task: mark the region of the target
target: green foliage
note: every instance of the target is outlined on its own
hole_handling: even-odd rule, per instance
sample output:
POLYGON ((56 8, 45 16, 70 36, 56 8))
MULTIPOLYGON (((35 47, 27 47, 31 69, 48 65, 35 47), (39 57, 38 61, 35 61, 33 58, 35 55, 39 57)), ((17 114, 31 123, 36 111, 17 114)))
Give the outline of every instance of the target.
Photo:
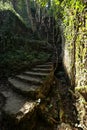
POLYGON ((1 0, 0 3, 0 11, 9 10, 13 12, 24 24, 24 21, 22 17, 14 10, 12 4, 9 2, 5 2, 4 4, 1 0))
POLYGON ((7 2, 3 3, 4 2, 0 1, 0 10, 13 10, 13 8, 11 4, 7 2))
POLYGON ((46 7, 47 4, 49 0, 37 0, 36 2, 40 4, 42 7, 46 7))

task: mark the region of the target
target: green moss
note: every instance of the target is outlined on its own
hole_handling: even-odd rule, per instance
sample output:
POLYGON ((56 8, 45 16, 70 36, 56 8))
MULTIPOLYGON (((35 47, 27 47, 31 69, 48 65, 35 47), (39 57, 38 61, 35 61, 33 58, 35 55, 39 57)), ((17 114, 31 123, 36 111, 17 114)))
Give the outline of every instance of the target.
POLYGON ((84 98, 87 102, 87 84, 86 86, 82 86, 76 87, 76 91, 80 92, 80 93, 84 98))
POLYGON ((78 86, 80 87, 76 87, 76 89, 77 91, 87 93, 87 86, 78 86))

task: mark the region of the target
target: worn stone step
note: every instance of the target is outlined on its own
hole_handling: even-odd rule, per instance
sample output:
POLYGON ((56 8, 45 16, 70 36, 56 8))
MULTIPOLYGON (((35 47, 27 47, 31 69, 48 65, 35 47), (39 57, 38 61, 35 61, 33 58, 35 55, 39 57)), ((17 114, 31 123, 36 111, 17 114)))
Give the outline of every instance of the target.
POLYGON ((35 72, 39 72, 44 73, 42 72, 46 73, 50 73, 52 70, 52 68, 46 69, 48 68, 34 68, 31 70, 35 72))
POLYGON ((28 75, 32 77, 38 77, 42 78, 48 76, 49 74, 50 73, 45 73, 37 72, 27 71, 23 73, 26 75, 28 75))
POLYGON ((32 77, 28 75, 20 74, 22 75, 17 75, 16 78, 21 81, 29 83, 29 84, 40 85, 43 83, 42 79, 38 77, 32 77))
POLYGON ((51 61, 47 62, 46 61, 45 65, 53 65, 53 62, 51 61))
POLYGON ((50 64, 44 64, 42 65, 38 65, 35 67, 40 68, 45 68, 43 69, 48 68, 46 69, 52 68, 52 65, 50 64))
POLYGON ((21 121, 22 119, 26 117, 26 119, 28 114, 28 119, 31 117, 34 112, 37 105, 37 102, 35 101, 28 100, 28 99, 23 97, 20 95, 19 95, 11 90, 10 89, 7 91, 8 90, 4 91, 1 92, 6 99, 6 101, 2 109, 2 112, 6 118, 7 116, 9 120, 9 118, 14 119, 15 122, 12 123, 15 123, 16 121, 16 123, 21 121))
POLYGON ((14 90, 19 93, 24 95, 25 96, 31 97, 32 99, 32 97, 35 98, 35 93, 36 89, 40 86, 36 85, 33 85, 32 83, 32 85, 26 82, 21 81, 16 79, 17 78, 9 78, 8 80, 10 84, 13 89, 14 90))

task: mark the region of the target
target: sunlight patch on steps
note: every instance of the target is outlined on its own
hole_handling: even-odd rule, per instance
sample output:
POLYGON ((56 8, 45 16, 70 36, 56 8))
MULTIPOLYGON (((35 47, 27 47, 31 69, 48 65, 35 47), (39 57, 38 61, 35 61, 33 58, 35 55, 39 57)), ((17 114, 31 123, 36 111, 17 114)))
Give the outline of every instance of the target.
POLYGON ((23 106, 19 111, 17 114, 16 118, 19 120, 24 117, 27 113, 31 113, 37 105, 37 103, 35 102, 26 102, 23 106))

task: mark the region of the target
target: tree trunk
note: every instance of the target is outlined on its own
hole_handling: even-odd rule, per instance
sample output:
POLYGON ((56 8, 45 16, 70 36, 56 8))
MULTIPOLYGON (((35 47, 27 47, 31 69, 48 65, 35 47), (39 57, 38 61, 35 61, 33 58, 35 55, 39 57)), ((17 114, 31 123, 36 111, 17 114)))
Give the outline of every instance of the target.
POLYGON ((36 31, 36 27, 34 19, 32 16, 32 14, 30 6, 30 0, 26 0, 26 4, 28 17, 31 24, 31 26, 34 33, 36 31))
POLYGON ((15 11, 17 11, 17 0, 12 0, 12 4, 15 11))
POLYGON ((72 82, 71 80, 72 90, 76 89, 75 88, 76 84, 76 41, 78 34, 79 27, 77 27, 75 31, 75 34, 74 39, 72 45, 72 53, 71 51, 72 56, 71 54, 72 64, 71 76, 72 82))
POLYGON ((41 13, 40 5, 36 3, 35 5, 36 11, 35 17, 37 22, 40 23, 40 19, 41 13))

